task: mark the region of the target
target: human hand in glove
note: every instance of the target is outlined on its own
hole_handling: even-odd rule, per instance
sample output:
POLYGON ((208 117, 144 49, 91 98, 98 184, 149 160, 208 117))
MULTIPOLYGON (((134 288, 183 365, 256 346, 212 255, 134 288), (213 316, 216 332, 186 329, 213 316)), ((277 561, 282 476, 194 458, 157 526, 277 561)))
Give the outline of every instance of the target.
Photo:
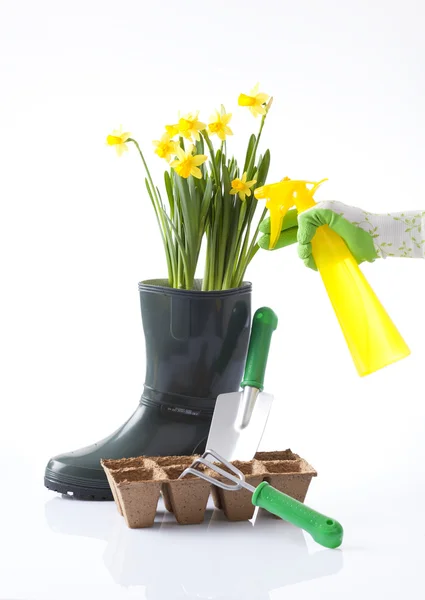
MULTIPOLYGON (((425 254, 425 211, 415 211, 387 214, 375 214, 335 201, 323 201, 298 215, 295 209, 289 210, 283 221, 281 234, 274 249, 285 247, 298 241, 298 254, 308 267, 317 270, 313 256, 311 242, 318 227, 326 224, 338 234, 345 242, 356 260, 359 264, 365 261, 372 262, 377 258, 385 258, 389 256, 401 257, 424 258, 425 254)), ((270 218, 260 223, 260 231, 263 235, 259 239, 259 246, 264 249, 269 249, 270 235, 270 218)))

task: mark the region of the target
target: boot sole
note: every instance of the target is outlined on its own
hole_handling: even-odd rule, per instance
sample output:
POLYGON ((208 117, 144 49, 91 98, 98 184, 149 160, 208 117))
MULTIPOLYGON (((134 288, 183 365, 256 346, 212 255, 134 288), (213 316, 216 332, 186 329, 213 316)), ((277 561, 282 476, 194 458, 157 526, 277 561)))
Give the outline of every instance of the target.
POLYGON ((52 481, 45 477, 44 480, 44 484, 46 488, 52 491, 75 498, 79 500, 96 501, 112 501, 113 498, 111 490, 106 488, 102 489, 71 485, 52 481))

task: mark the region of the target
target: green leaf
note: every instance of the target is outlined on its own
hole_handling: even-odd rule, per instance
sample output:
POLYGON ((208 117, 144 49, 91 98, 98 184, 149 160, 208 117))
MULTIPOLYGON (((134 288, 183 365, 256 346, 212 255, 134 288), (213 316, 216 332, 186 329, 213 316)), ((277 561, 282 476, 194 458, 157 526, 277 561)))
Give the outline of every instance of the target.
POLYGON ((212 194, 213 182, 211 177, 208 177, 206 184, 205 191, 202 199, 201 206, 200 220, 202 224, 206 218, 210 208, 211 203, 213 196, 212 194))
POLYGON ((200 167, 202 174, 202 178, 200 179, 195 178, 195 184, 200 193, 201 197, 204 194, 206 185, 205 180, 206 179, 208 175, 205 170, 204 165, 200 165, 200 167))
POLYGON ((201 135, 199 141, 196 141, 196 154, 205 154, 205 150, 204 141, 201 135))
POLYGON ((193 214, 193 219, 194 223, 197 223, 199 219, 199 212, 200 208, 199 199, 199 195, 198 195, 195 183, 195 179, 191 176, 187 179, 190 196, 191 204, 190 209, 193 214))
POLYGON ((221 149, 219 149, 216 151, 215 158, 215 163, 218 170, 221 166, 222 157, 222 153, 221 149))
POLYGON ((259 163, 258 170, 257 181, 256 188, 264 185, 266 181, 270 165, 270 152, 271 151, 267 150, 264 155, 263 159, 259 163))
POLYGON ((156 206, 153 192, 149 180, 145 177, 145 183, 147 191, 152 203, 159 227, 163 243, 166 256, 168 275, 170 283, 174 285, 174 280, 173 257, 172 253, 173 249, 172 241, 169 235, 169 233, 163 218, 168 216, 162 208, 156 206))
POLYGON ((224 191, 225 195, 230 193, 231 188, 231 181, 228 168, 224 165, 223 164, 222 170, 222 174, 224 191))
POLYGON ((174 218, 174 207, 175 207, 173 191, 171 179, 169 174, 167 170, 164 173, 164 178, 165 186, 169 203, 171 219, 173 220, 174 218))
POLYGON ((195 221, 188 181, 176 174, 176 181, 181 203, 182 219, 184 229, 185 239, 187 250, 186 262, 190 265, 192 277, 196 267, 195 261, 198 241, 198 236, 197 225, 195 221))
POLYGON ((246 171, 250 162, 255 146, 256 141, 256 137, 253 133, 250 137, 247 150, 244 166, 243 171, 244 172, 246 171))
POLYGON ((185 280, 186 286, 190 286, 188 288, 189 290, 193 281, 193 275, 192 275, 184 243, 176 228, 166 213, 165 216, 167 223, 174 233, 176 241, 178 245, 180 251, 180 255, 184 266, 185 280))

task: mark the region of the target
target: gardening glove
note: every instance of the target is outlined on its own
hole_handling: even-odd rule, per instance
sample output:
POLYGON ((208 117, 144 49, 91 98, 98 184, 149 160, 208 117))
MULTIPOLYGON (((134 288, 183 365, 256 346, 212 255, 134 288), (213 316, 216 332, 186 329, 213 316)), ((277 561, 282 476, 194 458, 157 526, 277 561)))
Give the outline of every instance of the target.
MULTIPOLYGON (((401 257, 424 258, 425 250, 425 211, 415 211, 387 214, 375 214, 335 201, 324 201, 298 215, 298 253, 300 257, 308 267, 317 270, 312 254, 311 242, 318 227, 326 224, 338 234, 345 242, 356 260, 359 264, 365 261, 372 262, 377 258, 385 258, 389 256, 401 257)), ((262 248, 267 247, 267 238, 270 231, 270 223, 263 222, 259 229, 266 235, 259 239, 259 244, 262 248)), ((282 233, 285 242, 288 238, 289 232, 287 226, 282 233)), ((280 239, 275 248, 289 244, 285 243, 279 246, 280 239)))
MULTIPOLYGON (((293 244, 297 242, 298 228, 298 215, 296 209, 290 209, 285 216, 282 223, 281 233, 275 246, 272 250, 279 249, 293 244)), ((269 250, 271 226, 270 222, 270 218, 265 218, 260 224, 259 230, 262 234, 258 241, 259 246, 263 249, 269 250)))

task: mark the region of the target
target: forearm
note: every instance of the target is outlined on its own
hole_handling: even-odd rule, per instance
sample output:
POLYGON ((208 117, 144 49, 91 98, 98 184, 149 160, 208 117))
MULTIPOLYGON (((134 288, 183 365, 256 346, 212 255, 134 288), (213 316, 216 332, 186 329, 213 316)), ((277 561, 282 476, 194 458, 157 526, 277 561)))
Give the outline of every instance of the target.
POLYGON ((425 211, 405 211, 407 212, 392 213, 385 215, 375 215, 365 212, 365 218, 371 226, 370 230, 378 256, 384 258, 391 256, 417 258, 425 258, 425 211))
POLYGON ((336 201, 321 202, 323 207, 331 210, 345 219, 355 226, 367 232, 371 237, 378 257, 386 258, 391 256, 398 257, 425 258, 425 211, 410 211, 382 214, 372 213, 356 207, 351 207, 336 201))

